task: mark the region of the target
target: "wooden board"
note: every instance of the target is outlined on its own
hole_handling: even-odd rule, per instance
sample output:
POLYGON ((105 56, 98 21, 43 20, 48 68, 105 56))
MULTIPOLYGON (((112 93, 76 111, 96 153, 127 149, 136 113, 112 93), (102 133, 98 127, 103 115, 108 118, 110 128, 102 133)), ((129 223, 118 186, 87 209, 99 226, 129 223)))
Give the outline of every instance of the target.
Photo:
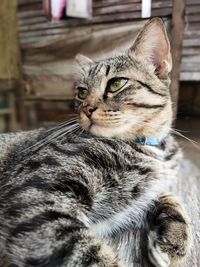
MULTIPOLYGON (((103 23, 115 21, 115 22, 124 21, 141 18, 141 0, 107 0, 109 1, 101 0, 93 0, 93 17, 90 19, 82 19, 68 18, 59 22, 49 22, 45 16, 44 11, 42 7, 42 0, 32 1, 27 1, 27 2, 18 0, 18 23, 19 27, 20 39, 23 44, 27 42, 36 42, 40 41, 39 36, 41 37, 41 32, 43 32, 43 36, 49 36, 54 33, 51 31, 46 31, 49 29, 53 29, 73 27, 84 25, 90 25, 96 23, 103 23), (30 41, 30 34, 37 38, 30 41)), ((162 1, 152 0, 152 16, 166 16, 171 15, 172 11, 172 0, 162 1)))
POLYGON ((179 89, 179 83, 181 67, 181 58, 182 48, 183 38, 185 23, 184 21, 185 11, 186 0, 176 0, 173 5, 172 20, 172 36, 171 40, 172 52, 172 60, 173 66, 171 74, 171 86, 170 84, 171 95, 173 106, 173 115, 174 121, 176 118, 178 101, 179 89))
POLYGON ((20 57, 18 40, 17 33, 16 22, 17 24, 16 15, 16 1, 10 0, 1 0, 0 3, 0 80, 2 80, 19 79, 20 75, 20 57))
POLYGON ((23 63, 23 72, 27 81, 31 87, 31 91, 37 96, 54 95, 62 95, 68 98, 73 98, 73 86, 74 74, 77 70, 73 67, 74 61, 74 57, 77 53, 81 53, 93 58, 97 59, 108 56, 118 51, 123 51, 131 46, 138 32, 144 25, 145 21, 140 21, 136 22, 112 23, 107 24, 79 27, 74 28, 73 31, 69 30, 58 37, 54 38, 50 40, 44 39, 44 41, 33 45, 33 44, 23 46, 22 49, 24 62, 23 63))
MULTIPOLYGON (((22 48, 22 54, 24 59, 24 52, 25 56, 24 63, 26 60, 26 54, 30 48, 30 52, 34 46, 38 47, 42 46, 45 42, 50 44, 63 38, 70 38, 72 32, 76 27, 80 29, 90 25, 92 31, 93 25, 115 22, 121 23, 129 20, 133 20, 141 18, 141 0, 93 0, 93 18, 89 20, 87 19, 77 19, 71 18, 58 22, 53 21, 49 22, 45 16, 42 6, 42 0, 18 0, 18 20, 20 41, 22 48)), ((200 4, 199 0, 186 0, 186 14, 185 19, 186 23, 183 46, 184 56, 196 55, 200 49, 199 36, 195 33, 199 31, 200 15, 200 4)), ((159 0, 152 0, 152 8, 151 12, 152 16, 170 16, 172 13, 172 8, 173 0, 167 0, 163 1, 159 0)), ((181 69, 182 73, 187 73, 186 77, 190 80, 194 80, 194 76, 200 80, 200 73, 198 78, 195 64, 186 69, 184 64, 181 69), (196 74, 192 76, 192 71, 196 72, 196 74)), ((181 81, 183 78, 183 74, 181 74, 181 81)), ((187 57, 188 62, 191 60, 187 57)))
POLYGON ((200 50, 200 40, 199 42, 200 34, 200 4, 199 0, 186 0, 185 17, 185 28, 184 32, 182 60, 181 71, 180 80, 183 81, 200 81, 200 68, 198 67, 200 64, 200 56, 199 58, 200 50), (194 57, 196 57, 196 59, 194 62, 194 57))

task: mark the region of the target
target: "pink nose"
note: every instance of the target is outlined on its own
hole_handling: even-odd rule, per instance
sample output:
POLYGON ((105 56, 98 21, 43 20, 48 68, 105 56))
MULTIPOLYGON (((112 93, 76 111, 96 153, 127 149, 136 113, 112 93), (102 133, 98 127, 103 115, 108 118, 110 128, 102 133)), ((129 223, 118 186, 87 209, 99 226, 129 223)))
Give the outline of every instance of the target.
POLYGON ((97 108, 98 107, 93 107, 89 105, 86 106, 82 108, 82 109, 84 113, 85 113, 88 118, 90 118, 92 114, 97 108))

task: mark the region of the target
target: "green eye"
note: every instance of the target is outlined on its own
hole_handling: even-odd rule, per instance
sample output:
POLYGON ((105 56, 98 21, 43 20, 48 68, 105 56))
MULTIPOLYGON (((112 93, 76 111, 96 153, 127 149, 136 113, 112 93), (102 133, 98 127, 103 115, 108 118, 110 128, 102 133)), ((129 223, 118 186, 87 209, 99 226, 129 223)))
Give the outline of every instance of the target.
POLYGON ((84 88, 80 87, 78 89, 77 87, 78 93, 78 97, 83 100, 87 98, 86 97, 88 96, 88 90, 84 88))
POLYGON ((108 83, 108 90, 109 92, 113 92, 113 93, 121 89, 128 81, 128 79, 124 78, 115 78, 111 79, 108 83))

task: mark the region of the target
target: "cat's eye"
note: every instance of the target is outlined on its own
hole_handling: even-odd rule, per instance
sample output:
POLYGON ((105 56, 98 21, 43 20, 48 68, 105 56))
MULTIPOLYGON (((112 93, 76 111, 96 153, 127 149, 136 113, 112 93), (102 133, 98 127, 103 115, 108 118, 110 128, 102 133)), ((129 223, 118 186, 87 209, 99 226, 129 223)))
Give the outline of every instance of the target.
POLYGON ((128 81, 128 79, 124 78, 114 78, 112 79, 108 82, 107 89, 108 92, 112 92, 113 93, 119 90, 124 87, 124 86, 128 81))
POLYGON ((86 98, 88 95, 88 90, 82 87, 78 87, 77 89, 78 91, 78 95, 77 93, 78 97, 79 98, 82 100, 86 99, 86 98))

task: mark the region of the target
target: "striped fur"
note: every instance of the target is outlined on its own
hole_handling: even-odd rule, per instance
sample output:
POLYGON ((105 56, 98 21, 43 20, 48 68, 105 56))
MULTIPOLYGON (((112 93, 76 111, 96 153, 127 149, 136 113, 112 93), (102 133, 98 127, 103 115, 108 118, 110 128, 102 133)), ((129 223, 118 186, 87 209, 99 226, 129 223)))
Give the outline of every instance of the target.
MULTIPOLYGON (((154 66, 146 66, 138 54, 138 47, 133 47, 128 53, 98 62, 94 62, 82 56, 78 58, 82 69, 82 77, 79 81, 79 87, 87 86, 89 93, 85 99, 80 101, 81 94, 77 91, 77 100, 78 122, 72 121, 48 130, 42 128, 36 132, 26 133, 21 137, 12 142, 0 159, 0 267, 55 267, 95 266, 102 267, 132 267, 140 256, 147 262, 151 261, 156 266, 177 266, 188 250, 190 242, 190 231, 187 217, 179 201, 169 195, 162 195, 176 178, 181 154, 178 144, 170 134, 171 114, 171 104, 168 85, 168 75, 165 77, 166 63, 155 70, 154 66), (106 86, 112 76, 128 78, 126 85, 116 93, 111 93, 106 86), (136 136, 162 137, 161 143, 157 146, 140 145, 135 142, 136 136), (177 243, 177 238, 181 243, 181 248, 177 243)), ((153 26, 162 28, 164 37, 165 33, 161 20, 155 19, 148 23, 136 41, 139 45, 144 36, 153 26)), ((6 140, 5 136, 1 139, 6 140)))

